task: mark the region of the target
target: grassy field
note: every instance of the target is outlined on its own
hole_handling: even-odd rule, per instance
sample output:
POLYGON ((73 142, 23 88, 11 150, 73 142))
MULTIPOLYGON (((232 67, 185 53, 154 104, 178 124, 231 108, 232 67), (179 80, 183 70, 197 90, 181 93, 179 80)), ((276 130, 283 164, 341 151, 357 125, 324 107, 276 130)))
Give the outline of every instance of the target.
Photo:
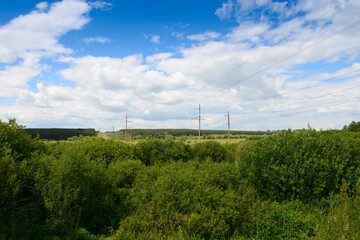
MULTIPOLYGON (((228 139, 226 134, 216 134, 212 135, 202 136, 201 141, 202 142, 214 141, 218 142, 222 144, 228 143, 228 139)), ((109 139, 118 140, 124 142, 125 142, 125 135, 118 132, 103 132, 101 133, 97 133, 96 136, 105 139, 109 139)), ((198 136, 181 136, 179 137, 174 137, 174 138, 178 140, 182 140, 189 143, 194 144, 198 142, 198 136)), ((249 137, 252 137, 249 135, 236 135, 231 137, 230 142, 231 143, 236 143, 244 141, 249 137)), ((128 136, 127 142, 130 143, 134 144, 139 143, 137 142, 150 138, 148 137, 144 137, 144 138, 137 136, 133 138, 129 137, 128 136)), ((166 136, 168 137, 172 137, 174 136, 166 136)))

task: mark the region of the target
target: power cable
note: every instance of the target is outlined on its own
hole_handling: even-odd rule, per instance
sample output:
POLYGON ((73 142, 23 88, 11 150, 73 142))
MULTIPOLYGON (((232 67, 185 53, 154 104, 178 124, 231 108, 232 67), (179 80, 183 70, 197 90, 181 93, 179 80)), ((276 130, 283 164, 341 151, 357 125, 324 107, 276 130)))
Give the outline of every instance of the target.
MULTIPOLYGON (((242 119, 243 120, 251 120, 251 122, 255 122, 267 120, 271 120, 280 118, 287 117, 298 114, 303 113, 311 112, 316 111, 317 111, 319 107, 323 107, 324 105, 322 105, 316 108, 308 109, 295 112, 286 114, 283 114, 279 116, 271 118, 264 118, 242 119)), ((360 100, 360 98, 356 98, 354 99, 353 99, 345 101, 330 106, 328 107, 332 107, 345 104, 348 103, 358 101, 360 100)), ((325 105, 326 107, 328 104, 325 105)), ((234 117, 233 121, 235 119, 234 117)), ((331 104, 333 104, 332 102, 331 104)))
MULTIPOLYGON (((266 67, 261 69, 250 75, 234 83, 215 92, 216 95, 217 94, 240 83, 253 77, 275 66, 280 64, 301 53, 313 47, 318 45, 322 42, 324 41, 332 38, 339 34, 340 34, 354 27, 360 23, 360 20, 359 20, 339 30, 332 34, 313 43, 303 48, 297 52, 286 57, 276 62, 271 64, 266 67)), ((210 94, 206 96, 204 97, 207 98, 214 95, 214 94, 210 94)))
MULTIPOLYGON (((210 85, 217 81, 228 74, 234 71, 240 67, 245 65, 250 62, 250 61, 263 54, 271 49, 276 45, 283 41, 285 39, 280 39, 280 40, 272 45, 272 46, 265 49, 256 54, 248 59, 244 62, 236 66, 228 71, 221 74, 221 75, 217 77, 209 83, 210 85)), ((287 38, 288 39, 305 28, 311 24, 316 22, 333 11, 341 6, 349 0, 345 0, 326 12, 315 19, 316 20, 310 21, 304 25, 299 27, 299 28, 288 35, 287 38)))
MULTIPOLYGON (((318 99, 324 97, 334 95, 343 92, 355 89, 360 87, 360 85, 358 85, 356 86, 344 89, 329 93, 321 95, 314 97, 308 98, 300 101, 288 103, 291 104, 296 104, 306 102, 312 100, 318 99)), ((275 110, 283 107, 287 105, 285 104, 281 105, 276 107, 270 108, 265 111, 257 113, 258 114, 270 114, 280 112, 283 110, 277 111, 268 111, 271 110, 275 110)), ((240 119, 235 117, 235 118, 232 119, 235 120, 240 119)), ((288 109, 283 109, 286 110, 288 109)))

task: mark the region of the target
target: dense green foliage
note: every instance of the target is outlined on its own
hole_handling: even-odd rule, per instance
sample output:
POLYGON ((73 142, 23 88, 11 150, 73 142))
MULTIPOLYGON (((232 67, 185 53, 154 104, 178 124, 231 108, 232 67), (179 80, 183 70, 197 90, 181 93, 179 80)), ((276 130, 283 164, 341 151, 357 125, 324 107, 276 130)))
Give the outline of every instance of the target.
POLYGON ((343 129, 351 132, 360 132, 360 122, 356 122, 355 121, 351 122, 348 126, 345 125, 343 129))
POLYGON ((45 145, 37 139, 33 139, 25 133, 22 126, 17 125, 14 119, 6 123, 0 121, 0 239, 11 239, 9 238, 27 239, 45 234, 42 230, 42 226, 44 223, 43 213, 44 214, 43 202, 39 194, 35 189, 35 173, 31 170, 35 160, 45 149, 45 145))
POLYGON ((27 128, 26 127, 25 132, 35 138, 38 134, 40 139, 55 140, 66 140, 69 138, 76 136, 76 137, 83 136, 94 136, 95 134, 95 129, 76 129, 56 128, 27 128))
POLYGON ((191 150, 189 145, 184 144, 184 142, 178 141, 171 139, 160 140, 158 139, 149 139, 139 142, 134 148, 134 157, 140 160, 147 165, 152 165, 156 163, 162 162, 177 161, 187 161, 191 159, 191 150))
POLYGON ((273 136, 253 141, 248 141, 241 145, 238 156, 240 168, 244 175, 260 193, 273 199, 282 200, 298 199, 309 200, 325 198, 332 194, 339 192, 343 179, 347 180, 353 187, 360 176, 360 139, 358 135, 339 131, 325 131, 317 132, 314 130, 291 131, 289 130, 273 136))
POLYGON ((0 239, 193 239, 360 239, 360 157, 360 135, 351 131, 318 131, 312 130, 284 131, 267 137, 253 137, 242 143, 224 144, 210 141, 203 143, 191 144, 180 139, 147 139, 133 145, 94 137, 84 137, 77 140, 52 142, 42 142, 39 138, 32 139, 13 119, 6 123, 0 121, 0 239))

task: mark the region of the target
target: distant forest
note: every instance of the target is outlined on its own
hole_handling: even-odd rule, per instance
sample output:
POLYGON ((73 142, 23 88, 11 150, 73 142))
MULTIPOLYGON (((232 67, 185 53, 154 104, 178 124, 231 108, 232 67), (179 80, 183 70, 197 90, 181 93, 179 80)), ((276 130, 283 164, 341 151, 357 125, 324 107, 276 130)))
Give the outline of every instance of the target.
POLYGON ((67 139, 75 136, 79 137, 80 135, 83 136, 94 136, 95 134, 95 129, 91 128, 87 129, 76 128, 78 129, 60 128, 27 128, 25 129, 24 129, 26 133, 30 135, 31 135, 34 139, 38 134, 40 139, 55 140, 67 140, 67 139))

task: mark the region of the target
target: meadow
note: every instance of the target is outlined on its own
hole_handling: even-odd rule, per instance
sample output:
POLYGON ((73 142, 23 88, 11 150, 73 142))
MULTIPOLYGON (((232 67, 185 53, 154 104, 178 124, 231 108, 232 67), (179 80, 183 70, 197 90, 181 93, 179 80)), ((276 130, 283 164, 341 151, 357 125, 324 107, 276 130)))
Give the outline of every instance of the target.
POLYGON ((0 239, 294 239, 360 239, 360 142, 359 123, 353 122, 342 130, 317 131, 313 129, 287 130, 264 136, 245 136, 229 144, 220 139, 220 134, 199 143, 192 137, 146 138, 127 143, 121 140, 98 137, 78 137, 63 141, 48 141, 30 137, 13 119, 6 122, 0 122, 0 239))

